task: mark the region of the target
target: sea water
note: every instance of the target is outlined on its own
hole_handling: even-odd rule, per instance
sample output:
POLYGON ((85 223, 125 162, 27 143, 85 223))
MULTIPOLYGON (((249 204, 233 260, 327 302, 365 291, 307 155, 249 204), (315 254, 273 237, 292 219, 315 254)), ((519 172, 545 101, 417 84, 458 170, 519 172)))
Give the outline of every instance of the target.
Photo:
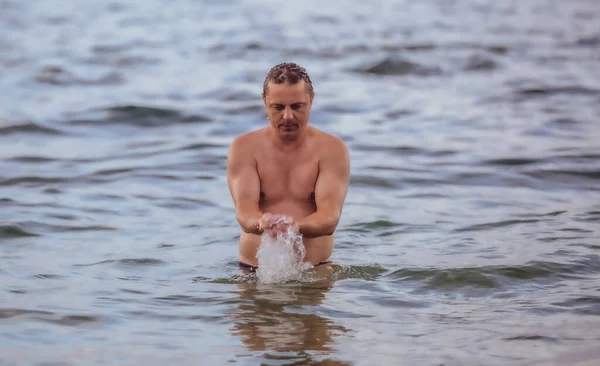
POLYGON ((239 365, 475 365, 498 366, 600 364, 600 90, 600 1, 376 1, 309 1, 281 6, 275 1, 180 1, 146 0, 142 8, 131 1, 0 0, 0 345, 0 365, 239 365), (318 96, 311 112, 311 123, 345 139, 351 154, 352 176, 343 213, 335 234, 334 265, 306 270, 312 280, 254 286, 258 276, 238 276, 237 243, 240 232, 226 182, 227 153, 231 140, 243 133, 266 126, 260 94, 265 74, 278 59, 296 60, 308 68, 318 96), (334 281, 312 282, 330 266, 334 281))
POLYGON ((302 235, 297 233, 290 228, 287 231, 279 232, 274 236, 268 233, 263 234, 261 238, 261 243, 257 252, 258 264, 257 275, 259 283, 280 283, 294 281, 302 281, 305 277, 306 271, 314 266, 309 262, 304 262, 305 250, 302 239, 302 235))

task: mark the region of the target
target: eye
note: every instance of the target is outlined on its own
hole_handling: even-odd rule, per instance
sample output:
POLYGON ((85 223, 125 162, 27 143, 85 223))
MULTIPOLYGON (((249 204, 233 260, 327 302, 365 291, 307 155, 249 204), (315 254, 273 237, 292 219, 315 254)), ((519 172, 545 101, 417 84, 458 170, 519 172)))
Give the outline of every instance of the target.
POLYGON ((279 111, 283 110, 284 108, 285 107, 281 105, 278 105, 274 106, 275 109, 279 111))
POLYGON ((301 109, 300 108, 304 105, 300 104, 296 104, 292 105, 292 108, 295 110, 301 109))

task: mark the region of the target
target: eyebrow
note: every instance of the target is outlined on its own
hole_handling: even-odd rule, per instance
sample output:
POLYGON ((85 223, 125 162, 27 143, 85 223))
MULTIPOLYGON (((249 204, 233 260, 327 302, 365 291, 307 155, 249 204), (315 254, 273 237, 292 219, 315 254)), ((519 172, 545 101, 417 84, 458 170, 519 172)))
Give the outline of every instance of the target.
MULTIPOLYGON (((296 102, 291 104, 293 106, 301 106, 305 104, 305 102, 296 102)), ((278 103, 271 103, 270 106, 284 106, 284 104, 278 103)))

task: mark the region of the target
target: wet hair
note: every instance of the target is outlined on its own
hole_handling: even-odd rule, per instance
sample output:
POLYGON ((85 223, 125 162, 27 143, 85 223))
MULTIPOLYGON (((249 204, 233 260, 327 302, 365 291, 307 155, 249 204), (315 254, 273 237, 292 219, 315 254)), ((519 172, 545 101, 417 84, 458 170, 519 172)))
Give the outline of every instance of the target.
POLYGON ((312 94, 313 90, 312 82, 305 68, 295 63, 289 62, 283 62, 271 68, 266 77, 263 86, 263 96, 266 96, 267 88, 268 83, 281 84, 287 83, 292 85, 304 80, 306 84, 308 92, 312 94))

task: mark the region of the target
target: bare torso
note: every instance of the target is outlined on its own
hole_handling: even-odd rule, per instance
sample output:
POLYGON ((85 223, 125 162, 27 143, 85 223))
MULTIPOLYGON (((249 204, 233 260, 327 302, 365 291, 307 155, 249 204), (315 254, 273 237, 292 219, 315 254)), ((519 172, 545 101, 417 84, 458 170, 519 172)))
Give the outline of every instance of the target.
MULTIPOLYGON (((260 183, 260 196, 259 207, 261 212, 266 212, 289 215, 298 220, 315 212, 314 190, 319 172, 319 163, 322 151, 318 142, 323 132, 311 128, 303 145, 292 151, 281 151, 264 137, 269 129, 264 129, 254 132, 257 142, 254 146, 254 152, 260 183)), ((333 235, 314 238, 303 238, 306 253, 304 260, 316 264, 322 261, 329 260, 333 249, 333 235)), ((240 245, 239 260, 254 266, 258 265, 256 256, 261 240, 259 235, 242 232, 240 238, 240 245)))

